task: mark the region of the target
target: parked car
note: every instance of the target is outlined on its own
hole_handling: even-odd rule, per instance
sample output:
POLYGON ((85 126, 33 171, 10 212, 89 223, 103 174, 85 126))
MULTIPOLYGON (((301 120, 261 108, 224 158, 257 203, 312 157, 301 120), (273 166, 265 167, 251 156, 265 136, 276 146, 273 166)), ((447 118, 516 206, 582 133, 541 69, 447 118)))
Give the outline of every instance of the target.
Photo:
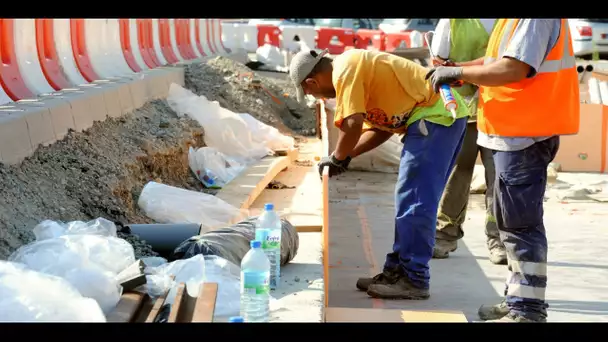
POLYGON ((591 58, 593 53, 596 51, 602 59, 607 58, 608 52, 608 19, 568 19, 570 30, 572 37, 573 48, 575 56, 587 59, 591 58))
POLYGON ((366 19, 358 18, 354 19, 346 18, 332 18, 330 19, 314 19, 316 27, 328 27, 345 28, 349 28, 354 30, 363 29, 374 29, 375 26, 371 19, 366 19))
POLYGON ((250 19, 248 24, 253 25, 257 25, 261 24, 272 25, 280 27, 281 26, 292 25, 296 25, 315 26, 315 19, 295 18, 297 19, 250 19))
POLYGON ((415 19, 409 18, 407 19, 384 19, 379 25, 379 29, 386 33, 395 33, 400 32, 411 31, 415 30, 421 32, 425 32, 434 30, 439 20, 440 19, 415 19))

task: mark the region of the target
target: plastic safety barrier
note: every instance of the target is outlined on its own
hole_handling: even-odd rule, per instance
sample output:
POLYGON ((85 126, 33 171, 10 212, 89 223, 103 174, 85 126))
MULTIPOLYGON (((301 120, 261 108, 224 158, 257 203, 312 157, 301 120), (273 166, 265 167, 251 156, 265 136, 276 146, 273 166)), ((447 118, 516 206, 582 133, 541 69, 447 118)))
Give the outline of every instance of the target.
POLYGON ((282 47, 290 51, 298 51, 302 43, 310 48, 314 48, 316 44, 317 31, 311 26, 293 25, 295 26, 286 26, 282 27, 281 31, 282 47), (296 41, 296 37, 301 42, 296 41))
POLYGON ((345 51, 345 47, 349 46, 352 47, 354 46, 354 30, 350 29, 340 28, 332 28, 322 27, 318 29, 317 46, 320 49, 327 49, 330 54, 340 54, 345 51), (337 38, 339 44, 335 44, 332 42, 333 38, 337 38))
POLYGON ((380 51, 385 51, 385 36, 383 31, 379 30, 374 30, 360 29, 356 31, 355 37, 356 41, 354 46, 359 49, 367 49, 370 44, 373 48, 380 51))
POLYGON ((258 46, 262 46, 268 44, 278 47, 280 47, 280 34, 281 32, 277 26, 271 25, 257 25, 257 38, 258 46))

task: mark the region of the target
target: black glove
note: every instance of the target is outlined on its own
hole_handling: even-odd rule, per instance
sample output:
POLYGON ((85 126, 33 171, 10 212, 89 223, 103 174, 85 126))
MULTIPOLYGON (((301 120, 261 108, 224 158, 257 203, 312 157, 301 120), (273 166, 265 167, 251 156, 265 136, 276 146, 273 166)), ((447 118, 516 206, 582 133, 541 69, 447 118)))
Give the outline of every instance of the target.
POLYGON ((346 171, 351 160, 351 157, 348 157, 344 160, 338 160, 333 154, 328 157, 325 157, 319 162, 318 167, 319 173, 322 177, 324 167, 329 167, 329 177, 335 176, 340 174, 346 171))
POLYGON ((441 85, 446 84, 452 84, 460 80, 462 76, 462 67, 448 67, 440 66, 430 70, 425 76, 425 80, 429 80, 429 78, 435 92, 438 93, 441 85))

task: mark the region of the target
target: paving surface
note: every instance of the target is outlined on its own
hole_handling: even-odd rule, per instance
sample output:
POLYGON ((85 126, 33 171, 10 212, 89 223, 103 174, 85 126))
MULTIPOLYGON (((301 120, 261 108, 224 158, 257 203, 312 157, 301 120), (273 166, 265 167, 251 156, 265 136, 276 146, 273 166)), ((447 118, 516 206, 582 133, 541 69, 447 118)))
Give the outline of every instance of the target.
POLYGON ((310 233, 299 233, 300 240, 298 252, 294 260, 281 269, 281 285, 271 294, 277 301, 271 305, 271 309, 275 309, 272 313, 271 322, 322 322, 324 287, 322 257, 322 233, 310 233))
MULTIPOLYGON (((483 195, 472 195, 465 227, 465 236, 449 259, 431 261, 431 299, 424 301, 385 301, 369 299, 366 294, 355 289, 357 277, 376 274, 381 270, 386 252, 390 250, 393 239, 393 194, 396 175, 350 172, 330 182, 330 234, 338 228, 340 232, 330 244, 330 280, 329 305, 339 307, 386 308, 416 310, 461 310, 469 321, 477 321, 477 308, 482 304, 500 302, 507 270, 505 266, 497 266, 489 262, 485 245, 483 195)), ((550 306, 548 319, 553 322, 574 321, 608 321, 608 262, 605 257, 608 237, 604 223, 608 214, 608 205, 590 201, 566 201, 548 200, 545 205, 545 221, 549 243, 549 278, 547 297, 550 306)), ((607 180, 606 176, 591 175, 592 181, 607 180)), ((581 176, 566 174, 565 178, 581 180, 581 176)), ((553 198, 555 190, 550 190, 547 196, 553 198)))

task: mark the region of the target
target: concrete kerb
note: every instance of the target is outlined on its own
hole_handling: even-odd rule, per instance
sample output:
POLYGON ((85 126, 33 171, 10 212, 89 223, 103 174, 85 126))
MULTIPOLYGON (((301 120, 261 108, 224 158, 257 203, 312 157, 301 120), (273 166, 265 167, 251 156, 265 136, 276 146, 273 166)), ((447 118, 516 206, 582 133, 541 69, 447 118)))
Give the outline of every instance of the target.
POLYGON ((88 84, 47 94, 41 94, 37 98, 18 101, 0 107, 0 162, 13 165, 32 155, 39 145, 48 145, 64 138, 70 129, 80 132, 90 129, 95 121, 103 121, 108 117, 117 117, 131 112, 141 107, 148 101, 166 98, 171 84, 175 83, 184 86, 184 69, 179 67, 164 67, 145 71, 132 76, 102 80, 88 84))

